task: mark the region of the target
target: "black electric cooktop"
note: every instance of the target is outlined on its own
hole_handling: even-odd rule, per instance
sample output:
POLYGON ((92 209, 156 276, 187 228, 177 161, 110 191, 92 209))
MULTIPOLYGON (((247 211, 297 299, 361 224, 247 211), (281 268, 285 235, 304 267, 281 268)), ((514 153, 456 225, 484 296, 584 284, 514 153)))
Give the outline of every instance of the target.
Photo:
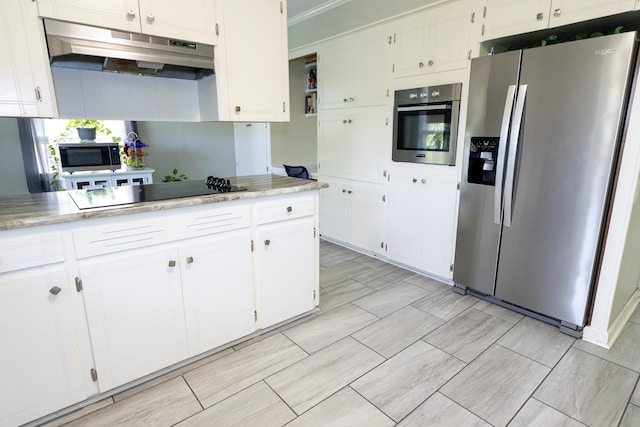
POLYGON ((221 178, 210 177, 205 181, 184 181, 131 186, 109 187, 91 190, 72 190, 67 192, 80 210, 94 208, 115 206, 141 202, 156 201, 187 197, 209 195, 241 191, 246 191, 246 188, 233 186, 229 181, 221 178))

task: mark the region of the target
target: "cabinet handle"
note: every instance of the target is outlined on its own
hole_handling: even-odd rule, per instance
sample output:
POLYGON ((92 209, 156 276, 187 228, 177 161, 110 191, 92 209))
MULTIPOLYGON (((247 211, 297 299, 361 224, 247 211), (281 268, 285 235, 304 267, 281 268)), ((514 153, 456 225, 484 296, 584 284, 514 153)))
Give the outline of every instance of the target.
POLYGON ((264 242, 265 245, 268 246, 270 245, 270 240, 268 239, 267 238, 264 242))
POLYGON ((424 183, 422 184, 426 183, 426 179, 423 178, 421 181, 421 183, 424 183))
POLYGON ((423 62, 419 62, 419 68, 423 68, 424 67, 424 63, 423 62))
POLYGON ((342 193, 346 193, 346 190, 344 189, 343 188, 342 193))
POLYGON ((412 180, 414 184, 415 183, 417 182, 417 178, 413 178, 412 180))
POLYGON ((293 210, 292 206, 288 206, 286 209, 289 213, 293 211, 293 210))
POLYGON ((40 87, 36 87, 35 90, 36 100, 40 102, 42 102, 42 98, 41 91, 40 87))
POLYGON ((190 256, 186 258, 186 263, 188 264, 192 264, 194 262, 194 258, 190 256))
POLYGON ((349 100, 349 102, 353 102, 356 100, 352 97, 350 97, 349 100))
POLYGON ((345 118, 343 121, 343 124, 346 124, 347 122, 347 121, 345 118))
POLYGON ((127 13, 127 17, 132 19, 136 17, 136 14, 134 10, 128 10, 127 13))
POLYGON ((176 265, 176 261, 174 260, 170 260, 168 264, 169 267, 175 267, 176 265))
POLYGON ((484 6, 483 11, 483 18, 485 18, 487 13, 487 8, 488 7, 484 6))
POLYGON ((58 295, 62 290, 60 287, 56 286, 55 286, 51 288, 49 292, 54 295, 58 295))
POLYGON ((347 98, 345 98, 344 97, 343 102, 348 102, 347 98))
POLYGON ((348 190, 347 192, 348 194, 352 194, 352 190, 348 190))
POLYGON ((434 65, 434 61, 433 60, 429 60, 428 63, 429 66, 433 66, 434 65))
POLYGON ((537 13, 536 18, 538 20, 543 20, 544 16, 544 13, 537 13))
POLYGON ((236 106, 235 108, 235 112, 237 113, 241 112, 241 108, 240 106, 236 106))
POLYGON ((557 8, 559 9, 555 9, 553 14, 557 17, 561 15, 561 9, 557 8))
POLYGON ((152 14, 148 14, 147 16, 147 20, 149 23, 153 23, 155 20, 155 16, 152 14))

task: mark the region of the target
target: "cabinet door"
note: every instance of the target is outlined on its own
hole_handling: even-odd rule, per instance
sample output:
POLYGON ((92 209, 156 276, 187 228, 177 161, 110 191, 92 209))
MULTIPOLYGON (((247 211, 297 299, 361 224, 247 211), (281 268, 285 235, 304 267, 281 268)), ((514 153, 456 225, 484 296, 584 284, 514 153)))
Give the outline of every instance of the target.
POLYGON ((634 9, 635 0, 553 0, 550 13, 549 24, 550 28, 588 20, 630 11, 634 9))
POLYGON ((387 232, 386 238, 388 255, 391 259, 410 266, 417 267, 421 262, 421 245, 420 240, 424 238, 423 233, 424 222, 420 216, 418 205, 420 178, 417 174, 413 177, 392 173, 389 184, 386 205, 388 215, 387 232))
POLYGON ((318 274, 314 263, 317 240, 314 236, 314 220, 312 216, 303 218, 259 226, 256 235, 256 251, 258 291, 258 322, 263 329, 314 309, 314 289, 315 279, 318 274))
POLYGON ((470 20, 471 12, 471 2, 467 0, 448 2, 430 10, 427 44, 428 48, 425 58, 427 72, 438 72, 466 68, 470 60, 470 49, 471 24, 470 20))
POLYGON ((348 193, 349 205, 349 236, 348 243, 360 248, 379 253, 381 250, 381 243, 383 240, 383 217, 384 207, 382 185, 356 185, 352 184, 348 193))
POLYGON ((249 334, 255 331, 253 283, 250 233, 248 229, 235 232, 214 235, 199 243, 183 244, 179 248, 188 343, 190 356, 194 356, 249 334))
POLYGON ((535 31, 547 28, 549 21, 549 13, 551 6, 551 0, 530 0, 526 1, 516 0, 486 0, 486 16, 484 17, 483 30, 481 34, 481 40, 487 40, 535 31))
POLYGON ((393 54, 393 74, 394 78, 404 77, 421 74, 425 65, 423 55, 426 42, 425 40, 426 34, 425 28, 427 24, 427 20, 425 11, 420 13, 400 20, 395 23, 393 54))
POLYGON ((348 101, 348 88, 347 65, 349 61, 348 37, 344 37, 334 41, 323 45, 320 52, 318 60, 318 74, 320 78, 318 85, 318 102, 321 110, 341 108, 346 108, 348 101))
POLYGON ((84 322, 84 313, 79 313, 77 307, 82 306, 81 295, 76 292, 63 267, 43 267, 2 275, 0 281, 0 339, 3 349, 0 353, 0 395, 2 399, 0 406, 0 425, 13 426, 22 424, 83 400, 97 391, 91 383, 89 370, 91 366, 89 336, 81 336, 76 332, 84 322), (80 352, 85 348, 90 360, 84 360, 80 352), (55 295, 56 287, 61 290, 55 295))
POLYGON ((211 0, 191 0, 188 4, 164 0, 139 0, 141 28, 142 33, 167 37, 208 44, 216 44, 214 2, 211 0))
POLYGON ((343 110, 326 111, 321 110, 319 117, 318 144, 318 169, 319 173, 326 176, 339 177, 349 177, 349 150, 348 141, 349 137, 348 130, 350 125, 343 110))
POLYGON ((383 175, 387 146, 391 140, 389 121, 387 115, 387 109, 383 107, 369 107, 349 110, 346 128, 348 132, 348 174, 344 176, 354 180, 376 183, 383 183, 383 175))
POLYGON ((216 79, 220 79, 219 90, 228 90, 228 116, 227 120, 249 122, 289 121, 289 101, 288 52, 286 8, 286 2, 279 0, 223 0, 216 4, 216 12, 222 15, 221 45, 217 47, 215 63, 216 79))
POLYGON ((419 181, 419 193, 416 199, 417 203, 416 213, 420 224, 419 227, 422 232, 417 239, 421 245, 420 253, 421 263, 415 266, 432 274, 451 279, 452 275, 450 267, 453 256, 454 237, 456 222, 457 178, 454 173, 431 173, 424 178, 426 182, 419 181))
POLYGON ((140 18, 139 13, 138 0, 103 0, 97 1, 75 0, 38 0, 38 7, 40 16, 84 24, 133 32, 140 32, 140 18))
POLYGON ((94 352, 100 391, 103 392, 168 366, 188 357, 178 253, 175 249, 159 248, 145 248, 113 255, 103 256, 80 263, 80 272, 84 287, 87 314, 94 352))
POLYGON ((17 117, 21 116, 38 117, 57 117, 57 108, 55 100, 47 49, 42 23, 39 18, 36 4, 30 1, 2 1, 0 5, 0 69, 0 116, 17 117))
POLYGON ((329 188, 323 189, 320 193, 320 216, 319 225, 321 235, 345 242, 347 241, 347 213, 347 186, 343 183, 321 176, 320 180, 329 184, 329 188))
MULTIPOLYGON (((384 105, 390 101, 391 56, 390 31, 385 27, 359 32, 350 39, 349 56, 341 63, 343 67, 342 74, 349 77, 347 87, 347 107, 354 107, 384 105), (347 69, 345 74, 345 64, 347 69)), ((327 83, 332 84, 331 80, 327 83)))

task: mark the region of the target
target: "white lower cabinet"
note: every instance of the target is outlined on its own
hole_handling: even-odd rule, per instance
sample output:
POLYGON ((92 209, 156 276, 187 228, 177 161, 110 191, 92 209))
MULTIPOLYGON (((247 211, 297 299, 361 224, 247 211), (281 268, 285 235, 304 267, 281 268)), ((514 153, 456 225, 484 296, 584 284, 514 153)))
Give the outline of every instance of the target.
POLYGON ((400 174, 391 172, 389 184, 389 194, 387 199, 388 217, 386 240, 387 256, 391 259, 431 274, 446 278, 451 278, 451 268, 456 220, 457 180, 455 170, 400 174))
POLYGON ((211 236, 202 242, 181 244, 179 248, 179 257, 181 272, 189 356, 194 356, 249 334, 255 331, 253 277, 251 266, 252 259, 251 248, 251 237, 248 229, 211 236))
POLYGON ((382 185, 362 183, 346 180, 338 180, 322 177, 321 181, 328 183, 330 187, 321 191, 320 216, 320 233, 325 237, 343 242, 356 247, 375 253, 381 252, 381 244, 383 240, 383 220, 385 199, 382 185))
POLYGON ((100 391, 103 392, 171 365, 188 357, 187 342, 178 251, 173 247, 162 246, 139 249, 82 261, 79 266, 80 276, 83 283, 87 313, 100 391))
POLYGON ((257 229, 255 243, 255 261, 258 284, 258 320, 261 328, 266 328, 311 310, 316 306, 317 261, 316 257, 318 241, 316 234, 314 217, 309 216, 261 225, 257 229))
POLYGON ((91 352, 82 305, 82 295, 76 291, 75 286, 62 265, 39 267, 0 275, 0 341, 3 349, 0 353, 0 426, 14 426, 22 424, 83 400, 98 391, 89 374, 92 367, 91 352))

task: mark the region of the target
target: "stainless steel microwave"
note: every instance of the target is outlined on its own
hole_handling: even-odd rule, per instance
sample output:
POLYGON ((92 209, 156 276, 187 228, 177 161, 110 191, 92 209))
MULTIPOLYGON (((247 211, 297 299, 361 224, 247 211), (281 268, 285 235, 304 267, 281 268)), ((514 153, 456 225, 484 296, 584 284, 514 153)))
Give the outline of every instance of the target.
POLYGON ((59 148, 62 171, 69 172, 99 170, 116 170, 121 168, 120 152, 120 148, 117 143, 83 142, 77 143, 67 143, 59 144, 59 148))
POLYGON ((392 161, 409 162, 450 165, 455 165, 456 155, 456 144, 460 105, 461 83, 435 86, 396 91, 394 99, 394 119, 392 161))

